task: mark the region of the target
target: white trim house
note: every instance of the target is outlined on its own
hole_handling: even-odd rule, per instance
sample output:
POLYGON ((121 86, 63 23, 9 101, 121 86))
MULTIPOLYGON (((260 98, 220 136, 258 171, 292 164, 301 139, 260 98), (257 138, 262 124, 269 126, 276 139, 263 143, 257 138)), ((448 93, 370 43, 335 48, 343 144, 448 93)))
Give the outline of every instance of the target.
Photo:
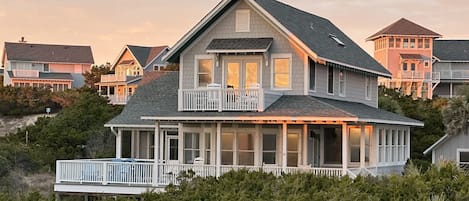
POLYGON ((391 76, 385 69, 328 20, 302 11, 277 1, 269 0, 224 0, 182 38, 164 57, 166 61, 180 63, 180 72, 157 72, 157 79, 140 86, 121 114, 106 124, 116 133, 116 159, 57 161, 57 176, 55 192, 90 192, 88 186, 101 186, 99 193, 119 193, 115 188, 125 186, 136 194, 143 189, 160 189, 171 183, 176 183, 179 171, 193 169, 198 176, 220 176, 228 171, 243 168, 266 171, 278 175, 285 173, 308 172, 320 175, 338 176, 364 174, 378 175, 401 171, 410 154, 410 126, 423 126, 422 122, 377 109, 377 76, 391 76), (346 79, 339 80, 340 72, 346 74, 346 79), (344 93, 339 93, 339 86, 343 86, 344 93), (367 79, 369 90, 364 86, 367 79))

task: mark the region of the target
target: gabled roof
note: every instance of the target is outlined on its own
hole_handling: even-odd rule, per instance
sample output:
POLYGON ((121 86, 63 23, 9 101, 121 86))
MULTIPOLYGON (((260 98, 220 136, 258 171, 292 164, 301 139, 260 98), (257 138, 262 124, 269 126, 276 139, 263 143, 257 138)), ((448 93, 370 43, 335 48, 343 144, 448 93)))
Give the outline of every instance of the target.
POLYGON ((137 60, 142 67, 144 67, 149 63, 164 50, 169 47, 167 46, 147 47, 141 46, 127 45, 128 49, 130 50, 137 60))
MULTIPOLYGON (((391 75, 388 71, 333 24, 329 20, 300 10, 275 0, 244 0, 250 5, 279 29, 287 36, 293 40, 309 54, 314 60, 347 67, 381 76, 390 77, 391 75)), ((179 56, 185 48, 186 48, 207 29, 222 15, 237 2, 242 0, 224 0, 219 4, 175 45, 168 53, 165 57, 166 60, 173 62, 178 62, 179 56)))
POLYGON ((17 43, 5 42, 5 53, 8 60, 20 61, 37 62, 60 63, 92 64, 94 63, 92 51, 90 46, 64 45, 39 44, 25 43, 17 43))
POLYGON ((384 36, 396 36, 394 35, 403 36, 424 36, 436 38, 442 37, 441 35, 424 27, 404 18, 402 18, 397 21, 386 27, 374 34, 367 38, 368 41, 384 36))
POLYGON ((130 126, 149 127, 154 126, 154 122, 142 119, 142 117, 150 119, 155 118, 162 121, 167 121, 201 120, 214 121, 222 119, 228 121, 246 120, 273 119, 299 119, 322 120, 327 119, 333 121, 360 121, 373 123, 394 124, 414 126, 423 126, 422 122, 359 103, 334 100, 309 96, 283 96, 275 102, 263 112, 184 112, 178 111, 178 87, 179 83, 178 78, 179 74, 176 72, 153 72, 154 74, 145 74, 143 79, 136 92, 128 102, 125 107, 122 113, 107 123, 106 126, 121 126, 132 127, 130 126), (145 78, 152 75, 157 77, 150 80, 145 78))
POLYGON ((469 62, 469 40, 434 40, 433 47, 433 54, 438 60, 443 61, 464 62, 469 62))
POLYGON ((450 136, 446 134, 428 148, 422 153, 425 155, 426 155, 432 151, 443 143, 448 139, 449 139, 450 136))

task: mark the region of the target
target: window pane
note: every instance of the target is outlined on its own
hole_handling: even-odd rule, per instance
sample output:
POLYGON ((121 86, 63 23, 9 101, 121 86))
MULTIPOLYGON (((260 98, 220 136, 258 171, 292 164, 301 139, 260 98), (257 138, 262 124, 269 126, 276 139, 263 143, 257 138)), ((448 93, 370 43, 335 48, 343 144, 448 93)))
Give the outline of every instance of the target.
POLYGON ((192 133, 185 133, 184 138, 184 148, 192 148, 192 133))
POLYGON ((232 165, 233 163, 233 152, 231 151, 222 151, 222 153, 221 158, 222 156, 221 163, 223 165, 232 165))
POLYGON ((280 58, 278 59, 274 59, 274 87, 277 88, 287 88, 289 87, 290 79, 290 60, 285 58, 280 58))
POLYGON ((222 143, 221 146, 222 150, 232 150, 233 148, 233 133, 222 133, 222 137, 221 139, 222 143))
POLYGON ((246 82, 245 80, 245 87, 247 88, 253 86, 255 85, 253 84, 259 83, 258 80, 258 63, 246 63, 245 65, 246 70, 245 75, 246 82))
POLYGON ((350 140, 349 138, 351 151, 350 156, 350 161, 353 162, 360 162, 360 142, 361 128, 350 128, 349 130, 349 134, 350 140))
POLYGON ((327 148, 328 151, 324 152, 324 163, 327 164, 341 164, 342 162, 342 133, 340 128, 324 128, 324 147, 328 147, 327 148))
POLYGON ((328 93, 333 93, 333 76, 334 78, 333 71, 333 67, 329 67, 328 70, 328 93))
POLYGON ((469 162, 469 152, 460 152, 460 161, 458 162, 469 162))
POLYGON ((263 152, 263 163, 268 164, 276 164, 276 153, 274 152, 263 152))
POLYGON ((270 135, 267 134, 263 135, 263 150, 266 151, 275 151, 276 149, 276 135, 270 135))
POLYGON ((298 151, 298 134, 288 134, 287 139, 287 150, 290 151, 298 151))
POLYGON ((238 155, 238 164, 241 165, 254 165, 254 152, 240 152, 238 155))
POLYGON ((170 142, 169 147, 170 151, 169 149, 169 160, 178 160, 178 140, 176 139, 170 139, 169 142, 170 142))
POLYGON ((275 65, 275 73, 278 74, 276 73, 281 73, 286 74, 284 73, 289 73, 289 59, 275 59, 274 62, 275 62, 274 67, 275 65))
POLYGON ((206 149, 210 149, 211 147, 211 142, 210 133, 205 133, 205 147, 206 149))
POLYGON ((309 58, 309 87, 310 90, 315 90, 315 70, 316 72, 315 66, 315 62, 309 58))
POLYGON ((199 81, 198 86, 201 87, 206 87, 210 82, 211 84, 212 77, 211 79, 211 75, 207 74, 199 74, 199 81))
POLYGON ((212 75, 213 65, 213 61, 209 59, 201 59, 198 64, 199 82, 198 80, 199 87, 206 87, 207 85, 208 84, 212 82, 212 75))
POLYGON ((296 167, 298 162, 298 153, 288 153, 287 158, 287 166, 292 167, 296 167))
POLYGON ((244 133, 238 133, 238 149, 241 150, 253 150, 253 136, 252 134, 244 133))
POLYGON ((227 66, 227 83, 228 87, 232 87, 233 88, 238 89, 240 85, 239 81, 240 77, 240 64, 238 63, 228 63, 227 66))
POLYGON ((276 74, 275 77, 275 88, 288 88, 289 86, 289 75, 283 74, 276 74))

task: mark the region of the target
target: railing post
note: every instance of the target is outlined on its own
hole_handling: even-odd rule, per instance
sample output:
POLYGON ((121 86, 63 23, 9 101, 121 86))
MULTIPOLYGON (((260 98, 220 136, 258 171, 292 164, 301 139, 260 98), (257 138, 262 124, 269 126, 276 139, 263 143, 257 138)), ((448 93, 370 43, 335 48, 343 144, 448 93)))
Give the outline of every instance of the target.
POLYGON ((60 183, 61 179, 61 161, 57 160, 56 163, 56 183, 60 183))
POLYGON ((108 184, 107 173, 107 164, 109 163, 105 162, 101 164, 103 165, 102 173, 103 175, 103 179, 102 183, 103 185, 107 185, 108 184))

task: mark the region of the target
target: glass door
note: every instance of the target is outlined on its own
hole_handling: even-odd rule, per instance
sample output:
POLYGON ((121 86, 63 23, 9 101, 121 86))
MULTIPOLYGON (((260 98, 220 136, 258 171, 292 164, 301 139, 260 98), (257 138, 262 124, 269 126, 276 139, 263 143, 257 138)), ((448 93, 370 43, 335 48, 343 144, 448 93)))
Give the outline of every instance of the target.
POLYGON ((260 85, 259 81, 260 79, 259 72, 260 60, 256 59, 231 59, 225 61, 226 65, 226 87, 228 88, 241 89, 246 88, 255 87, 260 85))
POLYGON ((171 164, 178 163, 178 136, 168 135, 166 141, 166 161, 171 164))

